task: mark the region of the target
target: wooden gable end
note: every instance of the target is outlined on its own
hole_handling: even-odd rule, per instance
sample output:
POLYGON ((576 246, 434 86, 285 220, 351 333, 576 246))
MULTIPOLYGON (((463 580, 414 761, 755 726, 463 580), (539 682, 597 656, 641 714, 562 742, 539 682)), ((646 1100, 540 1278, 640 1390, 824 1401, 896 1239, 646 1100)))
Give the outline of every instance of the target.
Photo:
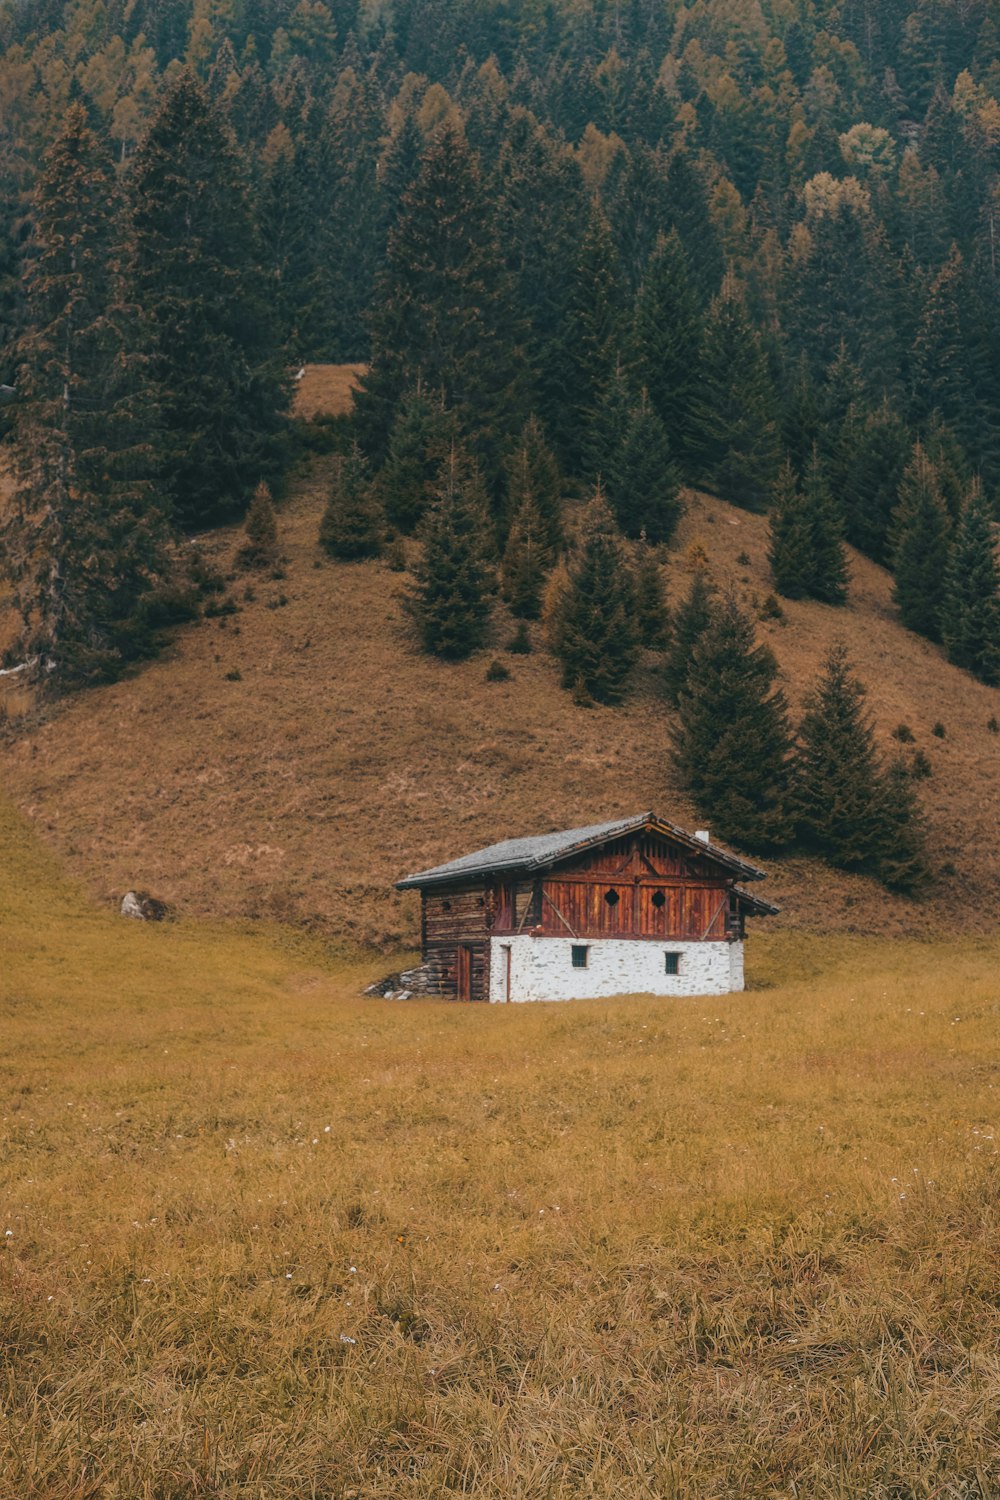
POLYGON ((737 905, 731 897, 732 876, 713 859, 704 858, 650 829, 583 852, 547 871, 541 880, 541 929, 543 933, 584 938, 623 936, 670 941, 714 941, 739 936, 741 927, 737 905))

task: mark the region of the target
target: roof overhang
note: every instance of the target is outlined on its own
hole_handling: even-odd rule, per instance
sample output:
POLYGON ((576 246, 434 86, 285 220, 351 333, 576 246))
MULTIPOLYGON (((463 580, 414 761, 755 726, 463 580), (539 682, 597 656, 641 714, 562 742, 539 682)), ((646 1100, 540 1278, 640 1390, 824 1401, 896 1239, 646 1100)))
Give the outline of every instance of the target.
POLYGON ((398 890, 419 889, 457 883, 497 874, 542 872, 584 852, 636 832, 657 833, 692 854, 716 864, 740 880, 766 879, 766 872, 745 860, 688 832, 651 812, 615 822, 531 838, 505 841, 444 864, 404 878, 395 884, 398 890))

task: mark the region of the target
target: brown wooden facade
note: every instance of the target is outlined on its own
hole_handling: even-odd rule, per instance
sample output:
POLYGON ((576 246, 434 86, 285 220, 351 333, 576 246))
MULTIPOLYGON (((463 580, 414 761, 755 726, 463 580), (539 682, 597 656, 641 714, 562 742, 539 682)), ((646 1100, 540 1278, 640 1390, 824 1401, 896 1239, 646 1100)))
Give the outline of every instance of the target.
POLYGON ((647 827, 554 861, 549 868, 532 871, 487 870, 450 879, 438 878, 422 888, 422 945, 429 993, 466 1000, 487 1000, 490 992, 490 938, 517 934, 587 940, 614 938, 645 939, 657 942, 741 941, 747 910, 769 908, 735 887, 735 875, 708 852, 678 844, 659 831, 647 827))

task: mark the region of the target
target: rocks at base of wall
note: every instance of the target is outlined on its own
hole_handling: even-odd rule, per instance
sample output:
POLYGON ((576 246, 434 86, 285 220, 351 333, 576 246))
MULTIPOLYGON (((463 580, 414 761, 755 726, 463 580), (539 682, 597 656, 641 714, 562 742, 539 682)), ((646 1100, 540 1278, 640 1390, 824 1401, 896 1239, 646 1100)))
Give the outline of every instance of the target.
POLYGON ((121 902, 120 915, 137 920, 150 921, 163 921, 169 912, 166 904, 145 892, 131 890, 126 893, 121 902))
POLYGON ((428 965, 422 965, 412 969, 391 974, 367 987, 363 993, 367 996, 374 996, 386 999, 405 1000, 415 995, 425 996, 437 994, 437 975, 428 965))

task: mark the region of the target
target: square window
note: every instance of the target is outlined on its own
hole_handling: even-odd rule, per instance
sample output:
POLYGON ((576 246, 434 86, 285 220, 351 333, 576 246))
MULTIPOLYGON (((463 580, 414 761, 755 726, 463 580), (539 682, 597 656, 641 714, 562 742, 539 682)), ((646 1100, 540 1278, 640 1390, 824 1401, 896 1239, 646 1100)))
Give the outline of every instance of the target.
POLYGON ((584 945, 571 945, 571 957, 572 967, 579 969, 583 969, 588 967, 588 960, 589 948, 584 945))
POLYGON ((680 954, 676 952, 667 952, 665 955, 665 971, 667 975, 679 975, 680 954))

